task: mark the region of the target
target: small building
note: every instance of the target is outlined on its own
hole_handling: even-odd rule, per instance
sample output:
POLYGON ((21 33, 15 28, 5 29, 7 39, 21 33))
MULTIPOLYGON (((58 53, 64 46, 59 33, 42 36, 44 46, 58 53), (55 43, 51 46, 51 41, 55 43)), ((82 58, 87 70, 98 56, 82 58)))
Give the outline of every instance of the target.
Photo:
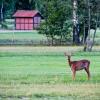
POLYGON ((20 10, 16 11, 16 12, 13 16, 15 20, 15 29, 18 30, 30 30, 37 29, 39 27, 42 17, 40 13, 38 11, 34 10, 20 10))

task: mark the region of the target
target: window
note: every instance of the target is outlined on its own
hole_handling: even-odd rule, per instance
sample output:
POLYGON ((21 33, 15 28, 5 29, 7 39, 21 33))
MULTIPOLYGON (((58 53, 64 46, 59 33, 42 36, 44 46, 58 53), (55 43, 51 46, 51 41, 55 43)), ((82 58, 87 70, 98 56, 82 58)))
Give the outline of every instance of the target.
POLYGON ((34 28, 38 28, 40 24, 41 18, 42 17, 34 17, 34 28))

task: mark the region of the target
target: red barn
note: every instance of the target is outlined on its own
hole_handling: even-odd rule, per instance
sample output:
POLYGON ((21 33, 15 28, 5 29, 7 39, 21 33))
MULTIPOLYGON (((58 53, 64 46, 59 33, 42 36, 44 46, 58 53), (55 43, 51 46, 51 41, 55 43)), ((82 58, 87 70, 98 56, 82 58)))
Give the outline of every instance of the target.
POLYGON ((36 29, 39 27, 42 17, 41 15, 38 11, 34 10, 18 10, 13 16, 15 19, 15 29, 18 30, 31 30, 36 29))

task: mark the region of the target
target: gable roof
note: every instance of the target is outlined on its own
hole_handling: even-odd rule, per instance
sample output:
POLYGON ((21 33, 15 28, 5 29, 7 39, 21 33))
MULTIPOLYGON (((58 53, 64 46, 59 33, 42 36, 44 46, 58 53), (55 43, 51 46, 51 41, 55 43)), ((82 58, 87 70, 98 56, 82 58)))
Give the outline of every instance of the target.
POLYGON ((37 14, 40 14, 41 17, 41 14, 36 10, 17 10, 15 14, 14 13, 13 17, 33 17, 37 14))

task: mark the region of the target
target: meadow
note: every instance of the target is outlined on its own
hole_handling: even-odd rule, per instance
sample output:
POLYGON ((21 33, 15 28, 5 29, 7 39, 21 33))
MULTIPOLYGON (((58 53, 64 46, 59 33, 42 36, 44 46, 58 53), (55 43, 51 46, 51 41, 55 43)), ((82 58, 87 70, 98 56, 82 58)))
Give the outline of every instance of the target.
POLYGON ((0 100, 99 100, 100 98, 100 47, 94 47, 92 52, 83 52, 83 47, 75 47, 77 46, 69 47, 19 47, 11 47, 7 46, 9 47, 0 47, 0 100), (67 59, 64 55, 64 52, 72 52, 70 51, 74 52, 71 58, 73 60, 87 59, 90 60, 91 64, 90 65, 91 78, 88 82, 86 73, 84 70, 76 72, 76 79, 74 82, 72 79, 72 75, 71 70, 68 64, 67 59))
MULTIPOLYGON (((1 30, 0 35, 0 45, 32 45, 37 46, 46 45, 46 46, 51 44, 49 40, 49 44, 46 36, 47 35, 39 34, 38 35, 38 31, 35 30, 31 31, 25 31, 27 32, 23 31, 7 31, 6 29, 6 32, 2 32, 1 30)), ((100 29, 97 29, 95 40, 95 45, 100 45, 100 29)), ((92 39, 94 32, 94 30, 91 30, 91 39, 92 39)), ((69 41, 67 41, 68 43, 69 45, 69 41)))
POLYGON ((46 37, 42 35, 37 33, 38 32, 34 30, 33 32, 28 31, 30 32, 25 31, 27 32, 12 32, 14 31, 10 32, 4 32, 2 33, 1 31, 0 35, 0 39, 3 40, 13 40, 11 39, 18 40, 37 40, 38 39, 39 40, 47 38, 46 37))
POLYGON ((24 32, 26 31, 19 32, 15 31, 17 32, 9 31, 11 32, 7 31, 9 32, 5 31, 7 32, 0 32, 0 45, 10 45, 14 44, 19 45, 35 45, 39 44, 39 45, 44 43, 41 42, 46 41, 47 41, 47 39, 45 35, 38 34, 37 31, 33 30, 35 31, 28 31, 24 32))

